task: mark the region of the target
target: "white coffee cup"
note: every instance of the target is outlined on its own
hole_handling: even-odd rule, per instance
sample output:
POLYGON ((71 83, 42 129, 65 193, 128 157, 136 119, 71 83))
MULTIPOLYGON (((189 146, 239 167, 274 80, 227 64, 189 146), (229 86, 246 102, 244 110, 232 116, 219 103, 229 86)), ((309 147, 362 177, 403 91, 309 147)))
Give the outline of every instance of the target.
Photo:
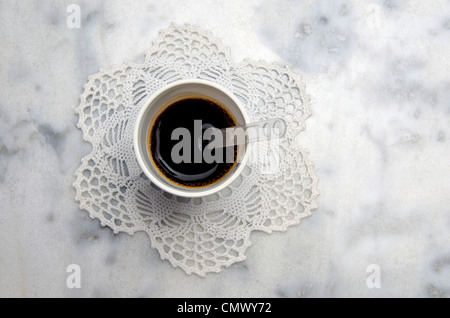
POLYGON ((227 88, 212 82, 204 80, 181 80, 172 83, 164 87, 151 96, 139 113, 137 117, 134 129, 134 149, 139 165, 149 180, 162 190, 177 196, 183 197, 194 198, 207 196, 222 190, 235 181, 241 173, 247 163, 249 155, 248 145, 238 148, 238 159, 231 170, 227 173, 225 177, 214 183, 201 187, 186 187, 173 182, 165 176, 155 165, 152 159, 148 143, 150 131, 152 125, 162 111, 168 106, 179 100, 191 97, 202 98, 215 101, 227 109, 235 118, 237 125, 245 125, 249 123, 249 119, 247 114, 240 101, 227 88))

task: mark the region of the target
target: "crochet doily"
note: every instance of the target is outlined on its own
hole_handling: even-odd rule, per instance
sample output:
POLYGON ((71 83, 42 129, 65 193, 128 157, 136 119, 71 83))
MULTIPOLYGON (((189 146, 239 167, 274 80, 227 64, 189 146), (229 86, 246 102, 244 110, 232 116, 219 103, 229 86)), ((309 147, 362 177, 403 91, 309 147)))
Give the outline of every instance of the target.
MULTIPOLYGON (((296 145, 295 138, 305 127, 305 120, 311 115, 301 78, 286 67, 247 60, 239 64, 232 63, 228 49, 208 32, 194 26, 187 25, 179 26, 173 25, 161 32, 141 64, 127 62, 102 71, 88 78, 76 112, 79 116, 78 126, 82 131, 84 140, 92 144, 92 152, 81 161, 81 165, 76 172, 76 198, 81 208, 87 210, 91 218, 100 220, 102 226, 108 226, 116 233, 125 232, 131 235, 139 231, 144 231, 150 236, 152 247, 174 266, 182 268, 188 274, 194 273, 203 277, 207 272, 218 272, 234 263, 245 259, 245 251, 251 245, 250 232, 257 230, 266 232, 283 231, 308 216, 317 205, 318 190, 317 186, 318 180, 304 150, 296 145), (194 78, 212 81, 225 86, 239 98, 253 121, 282 118, 286 121, 288 127, 286 137, 277 143, 277 164, 267 172, 267 160, 251 160, 235 182, 217 194, 202 198, 190 199, 175 197, 160 190, 147 179, 139 167, 133 151, 133 126, 138 113, 152 93, 174 81, 194 78)), ((258 154, 271 152, 270 142, 258 142, 258 154)))

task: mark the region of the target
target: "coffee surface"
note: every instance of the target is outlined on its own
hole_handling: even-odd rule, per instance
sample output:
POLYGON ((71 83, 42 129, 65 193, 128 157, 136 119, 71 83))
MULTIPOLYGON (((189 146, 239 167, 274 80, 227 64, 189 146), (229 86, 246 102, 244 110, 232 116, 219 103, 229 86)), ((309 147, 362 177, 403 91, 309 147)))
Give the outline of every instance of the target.
MULTIPOLYGON (((208 163, 203 156, 203 151, 210 141, 202 138, 204 131, 209 128, 216 128, 221 129, 238 125, 233 115, 228 112, 226 108, 213 101, 202 98, 191 97, 177 101, 167 106, 158 116, 150 129, 148 146, 152 160, 161 174, 175 184, 185 187, 196 188, 211 185, 219 181, 229 173, 235 164, 237 153, 237 147, 223 149, 223 159, 216 162, 208 163), (189 132, 189 138, 180 134, 172 134, 176 131, 189 132), (225 156, 231 152, 234 162, 227 161, 225 156), (190 149, 180 147, 181 143, 190 145, 190 149), (184 160, 179 163, 181 155, 184 160), (201 120, 201 126, 198 125, 201 120)), ((217 150, 213 149, 213 156, 217 150)))

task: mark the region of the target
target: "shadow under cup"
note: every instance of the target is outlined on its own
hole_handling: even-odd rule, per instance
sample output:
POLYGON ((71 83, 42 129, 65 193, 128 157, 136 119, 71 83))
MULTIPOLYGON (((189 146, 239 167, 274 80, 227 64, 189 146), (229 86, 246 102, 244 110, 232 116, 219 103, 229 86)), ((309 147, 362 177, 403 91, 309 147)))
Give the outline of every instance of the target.
POLYGON ((180 100, 191 98, 200 98, 213 101, 226 108, 227 111, 233 115, 237 125, 244 125, 248 123, 248 116, 240 103, 232 93, 225 88, 212 82, 200 80, 185 80, 175 82, 165 87, 154 94, 141 110, 136 120, 134 135, 134 148, 137 160, 141 168, 147 177, 157 186, 161 189, 176 196, 192 198, 206 196, 217 192, 223 189, 229 185, 239 176, 248 160, 249 152, 246 145, 237 147, 237 158, 236 162, 227 174, 218 181, 202 187, 187 187, 177 184, 169 179, 155 166, 149 149, 148 142, 151 128, 158 117, 168 106, 180 100))

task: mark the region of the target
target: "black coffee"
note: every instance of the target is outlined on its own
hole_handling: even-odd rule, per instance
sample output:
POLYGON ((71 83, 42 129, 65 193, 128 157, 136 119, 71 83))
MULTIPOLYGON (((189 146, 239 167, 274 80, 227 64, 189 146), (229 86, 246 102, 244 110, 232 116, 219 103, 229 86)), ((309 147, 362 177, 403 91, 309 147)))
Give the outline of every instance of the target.
MULTIPOLYGON (((150 130, 148 147, 153 161, 156 166, 164 176, 176 184, 184 187, 197 188, 207 186, 219 181, 229 173, 235 164, 237 156, 237 147, 223 148, 221 153, 215 157, 223 155, 221 160, 212 161, 203 157, 203 151, 210 141, 202 138, 204 131, 209 128, 217 128, 221 129, 238 125, 235 119, 222 105, 207 99, 193 97, 180 100, 168 105, 158 116, 150 130), (229 160, 231 151, 232 160, 229 160)), ((216 148, 210 151, 215 156, 216 148)))

